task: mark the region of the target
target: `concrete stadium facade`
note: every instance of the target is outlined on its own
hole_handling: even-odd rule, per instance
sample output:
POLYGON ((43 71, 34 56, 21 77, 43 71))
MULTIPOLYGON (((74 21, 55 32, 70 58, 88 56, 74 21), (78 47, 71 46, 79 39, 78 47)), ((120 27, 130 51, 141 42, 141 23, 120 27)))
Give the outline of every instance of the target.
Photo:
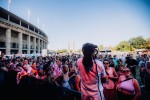
POLYGON ((23 19, 8 11, 0 7, 0 49, 1 53, 3 53, 7 55, 14 54, 31 54, 36 53, 40 54, 41 53, 43 49, 47 49, 48 42, 48 38, 46 34, 41 30, 35 26, 23 19))

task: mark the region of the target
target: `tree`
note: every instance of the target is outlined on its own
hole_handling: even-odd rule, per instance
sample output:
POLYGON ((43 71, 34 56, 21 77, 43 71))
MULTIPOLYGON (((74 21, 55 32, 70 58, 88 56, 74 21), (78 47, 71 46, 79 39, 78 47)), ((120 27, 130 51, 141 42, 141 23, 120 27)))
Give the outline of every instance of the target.
POLYGON ((128 42, 130 45, 130 50, 133 48, 137 49, 141 49, 146 47, 146 40, 142 37, 144 36, 137 36, 139 37, 131 38, 128 42))
POLYGON ((128 42, 129 41, 122 41, 116 46, 116 50, 121 51, 129 51, 130 47, 130 46, 128 42))
POLYGON ((58 53, 66 53, 68 51, 65 49, 60 49, 62 50, 57 50, 58 53))
POLYGON ((149 51, 150 47, 150 36, 146 41, 146 47, 149 51))
POLYGON ((100 45, 98 46, 99 50, 105 49, 104 48, 104 46, 102 45, 100 45))

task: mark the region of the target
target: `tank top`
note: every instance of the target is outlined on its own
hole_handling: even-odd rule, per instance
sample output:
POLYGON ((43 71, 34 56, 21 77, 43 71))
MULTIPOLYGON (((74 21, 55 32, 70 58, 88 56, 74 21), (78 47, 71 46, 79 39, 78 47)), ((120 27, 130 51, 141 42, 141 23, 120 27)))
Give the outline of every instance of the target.
MULTIPOLYGON (((114 89, 114 81, 110 79, 108 79, 106 83, 103 84, 103 86, 107 89, 114 89)), ((113 68, 110 67, 108 71, 107 69, 107 73, 108 73, 110 77, 114 77, 113 72, 113 68)))
POLYGON ((129 79, 129 80, 122 82, 121 82, 120 86, 121 90, 123 90, 131 94, 132 95, 136 94, 135 93, 135 89, 133 83, 133 79, 129 79))
POLYGON ((62 86, 70 89, 70 86, 68 82, 69 80, 68 71, 65 75, 63 72, 63 77, 62 86))

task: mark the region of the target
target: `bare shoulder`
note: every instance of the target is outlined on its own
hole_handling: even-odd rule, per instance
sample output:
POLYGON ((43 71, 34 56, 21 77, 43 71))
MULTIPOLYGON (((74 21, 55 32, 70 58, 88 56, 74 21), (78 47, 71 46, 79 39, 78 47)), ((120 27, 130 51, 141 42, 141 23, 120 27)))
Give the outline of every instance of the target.
POLYGON ((133 82, 136 83, 138 83, 137 79, 133 78, 133 82))
POLYGON ((79 58, 77 61, 77 63, 82 62, 82 59, 84 58, 79 58))
POLYGON ((81 65, 82 67, 82 59, 84 58, 79 58, 76 63, 77 70, 78 68, 79 70, 81 65))
POLYGON ((78 65, 82 63, 82 59, 84 58, 79 58, 76 63, 78 65))
POLYGON ((115 70, 115 68, 111 67, 112 70, 115 70))
POLYGON ((98 64, 99 66, 103 66, 103 63, 99 60, 96 59, 95 61, 97 65, 98 64))
POLYGON ((121 82, 125 76, 123 75, 121 75, 118 80, 121 82))

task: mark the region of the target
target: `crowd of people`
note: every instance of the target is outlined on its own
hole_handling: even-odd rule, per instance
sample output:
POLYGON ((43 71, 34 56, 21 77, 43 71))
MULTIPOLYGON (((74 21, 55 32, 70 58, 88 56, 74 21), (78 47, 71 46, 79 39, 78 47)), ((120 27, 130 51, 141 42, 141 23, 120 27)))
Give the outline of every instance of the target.
POLYGON ((150 87, 148 82, 150 75, 150 67, 149 56, 147 55, 143 55, 137 54, 137 55, 136 59, 133 58, 133 54, 128 54, 116 55, 106 54, 104 55, 98 54, 96 45, 88 43, 85 43, 82 48, 83 54, 62 55, 55 55, 43 57, 42 56, 34 57, 16 57, 9 59, 1 57, 0 60, 0 66, 1 70, 6 72, 10 71, 14 70, 13 71, 17 72, 16 78, 15 82, 16 80, 17 85, 19 85, 21 80, 24 76, 33 77, 47 82, 54 85, 63 87, 77 91, 82 93, 81 94, 82 100, 136 100, 140 99, 141 93, 140 86, 139 82, 136 77, 136 69, 139 68, 140 78, 141 78, 142 86, 143 86, 147 87, 147 91, 150 95, 150 87))

